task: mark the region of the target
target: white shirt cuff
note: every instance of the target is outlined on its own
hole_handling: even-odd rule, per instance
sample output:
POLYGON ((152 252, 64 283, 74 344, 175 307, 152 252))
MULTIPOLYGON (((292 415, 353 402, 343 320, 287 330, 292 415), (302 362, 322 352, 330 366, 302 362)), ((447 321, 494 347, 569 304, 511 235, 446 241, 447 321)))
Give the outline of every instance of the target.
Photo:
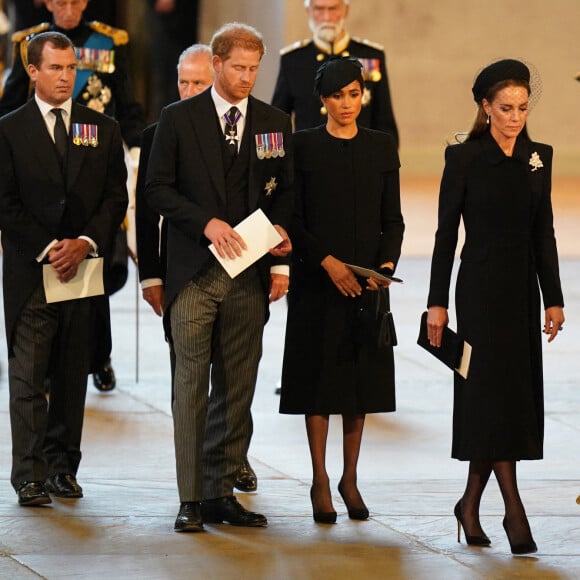
POLYGON ((92 249, 89 253, 92 257, 98 257, 98 248, 95 242, 90 238, 86 236, 80 235, 82 236, 78 236, 78 239, 81 239, 86 241, 91 245, 92 249))
POLYGON ((41 253, 36 257, 36 261, 40 263, 44 260, 49 251, 58 241, 56 238, 49 243, 41 253))
POLYGON ((275 266, 271 266, 270 271, 271 274, 277 274, 284 275, 289 277, 290 271, 290 269, 288 265, 277 265, 275 266))
POLYGON ((145 279, 141 281, 141 286, 142 290, 150 287, 157 286, 163 286, 163 280, 160 278, 148 278, 150 279, 145 279))

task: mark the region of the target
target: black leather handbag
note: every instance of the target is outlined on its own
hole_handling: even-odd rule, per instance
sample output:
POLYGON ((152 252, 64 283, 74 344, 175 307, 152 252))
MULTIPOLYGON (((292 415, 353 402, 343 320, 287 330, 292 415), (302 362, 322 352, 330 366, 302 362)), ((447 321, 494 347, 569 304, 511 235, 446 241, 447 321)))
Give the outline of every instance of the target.
POLYGON ((357 334, 358 342, 372 342, 377 349, 391 348, 397 345, 397 339, 395 326, 393 316, 390 308, 388 292, 384 287, 380 286, 377 291, 371 291, 365 290, 361 296, 357 313, 357 334))

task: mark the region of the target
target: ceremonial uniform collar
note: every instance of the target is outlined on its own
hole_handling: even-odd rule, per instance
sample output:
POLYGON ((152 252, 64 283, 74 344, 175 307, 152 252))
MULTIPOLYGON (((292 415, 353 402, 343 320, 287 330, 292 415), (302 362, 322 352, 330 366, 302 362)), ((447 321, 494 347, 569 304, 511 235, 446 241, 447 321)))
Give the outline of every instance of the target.
POLYGON ((82 19, 77 27, 70 29, 64 29, 58 26, 53 22, 52 30, 59 32, 70 38, 72 37, 76 37, 79 33, 84 32, 87 26, 86 22, 82 19))
POLYGON ((332 44, 322 40, 316 36, 313 37, 313 41, 316 47, 321 51, 326 54, 332 54, 341 55, 347 48, 349 44, 351 39, 349 33, 345 31, 344 36, 343 36, 332 44))

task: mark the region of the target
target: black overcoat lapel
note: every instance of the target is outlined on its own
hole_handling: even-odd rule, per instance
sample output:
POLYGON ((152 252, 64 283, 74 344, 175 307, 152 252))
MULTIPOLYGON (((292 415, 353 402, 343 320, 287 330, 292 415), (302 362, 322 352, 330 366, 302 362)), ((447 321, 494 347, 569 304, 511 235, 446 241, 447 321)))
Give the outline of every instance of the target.
MULTIPOLYGON (((79 123, 83 124, 85 120, 82 114, 82 110, 74 103, 71 113, 71 121, 68 138, 67 167, 67 184, 73 184, 78 176, 88 147, 85 145, 75 145, 73 142, 73 123, 79 123)), ((98 137, 98 128, 97 130, 97 139, 98 137)))
POLYGON ((248 201, 250 210, 257 209, 259 198, 262 193, 265 182, 263 173, 260 169, 259 163, 261 163, 256 154, 255 135, 260 134, 273 132, 274 128, 268 125, 268 121, 269 115, 264 107, 254 97, 250 96, 248 106, 249 126, 249 130, 246 135, 250 142, 249 183, 248 201))
POLYGON ((190 107, 188 109, 193 131, 195 132, 199 146, 201 155, 206 165, 211 179, 221 200, 226 204, 226 191, 225 178, 222 160, 222 150, 220 142, 216 137, 216 131, 218 127, 217 115, 216 110, 211 97, 211 91, 208 89, 197 97, 191 99, 190 107))
POLYGON ((26 118, 23 124, 23 130, 27 135, 27 140, 30 145, 30 158, 32 163, 38 163, 48 175, 52 177, 56 182, 63 182, 63 177, 61 168, 56 149, 47 128, 39 108, 35 101, 31 99, 25 109, 26 118))

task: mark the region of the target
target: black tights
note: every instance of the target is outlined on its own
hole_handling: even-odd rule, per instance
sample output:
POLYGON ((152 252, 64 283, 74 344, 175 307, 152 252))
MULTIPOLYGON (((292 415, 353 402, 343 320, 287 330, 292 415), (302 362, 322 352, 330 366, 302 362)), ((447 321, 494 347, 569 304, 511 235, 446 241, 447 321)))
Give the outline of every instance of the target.
POLYGON ((531 538, 531 532, 523 504, 518 490, 516 472, 516 461, 471 461, 469 465, 469 472, 465 491, 461 501, 461 510, 466 529, 465 533, 469 535, 483 535, 479 519, 479 511, 481 498, 490 476, 493 470, 499 486, 505 506, 505 520, 512 542, 517 543, 528 542, 531 538))

